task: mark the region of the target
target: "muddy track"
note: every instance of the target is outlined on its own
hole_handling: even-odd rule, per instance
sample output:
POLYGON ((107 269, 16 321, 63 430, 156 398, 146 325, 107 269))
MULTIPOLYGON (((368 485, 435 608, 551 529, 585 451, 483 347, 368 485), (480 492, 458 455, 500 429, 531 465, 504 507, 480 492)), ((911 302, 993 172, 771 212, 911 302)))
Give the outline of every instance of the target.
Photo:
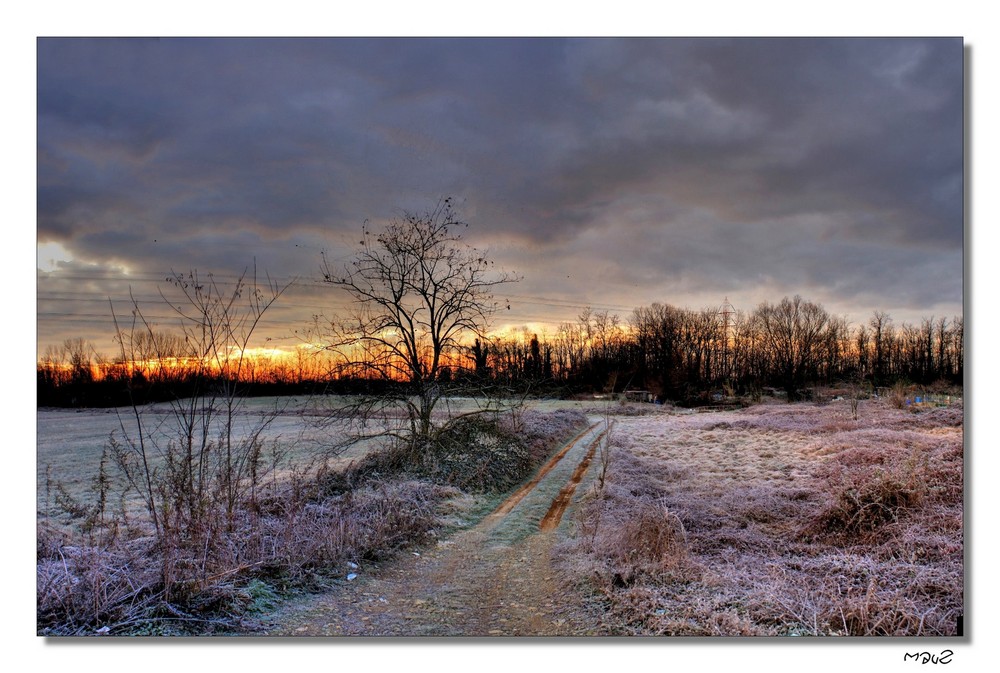
POLYGON ((489 515, 489 519, 495 519, 506 515, 529 493, 535 489, 543 478, 555 467, 576 444, 590 433, 594 431, 598 424, 595 423, 580 433, 569 442, 546 463, 531 480, 521 487, 505 500, 494 512, 489 515))
POLYGON ((573 473, 569 481, 561 490, 540 523, 540 530, 545 533, 557 527, 570 503, 577 488, 587 471, 598 446, 603 438, 608 434, 609 429, 605 429, 595 440, 590 443, 588 451, 573 473))
POLYGON ((356 568, 357 577, 326 594, 293 605, 274 615, 269 636, 600 636, 597 619, 575 593, 559 581, 550 563, 553 546, 568 531, 565 514, 572 505, 579 485, 586 479, 597 448, 605 434, 603 423, 594 423, 557 452, 530 480, 472 528, 466 529, 426 550, 413 552, 381 566, 356 568))

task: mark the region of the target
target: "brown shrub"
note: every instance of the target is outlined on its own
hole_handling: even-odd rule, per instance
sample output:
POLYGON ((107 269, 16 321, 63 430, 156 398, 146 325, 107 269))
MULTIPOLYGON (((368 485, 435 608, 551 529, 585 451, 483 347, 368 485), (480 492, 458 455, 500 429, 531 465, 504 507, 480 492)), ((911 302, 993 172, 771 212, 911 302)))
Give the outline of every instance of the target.
POLYGON ((608 562, 616 577, 627 585, 639 576, 654 577, 683 568, 688 558, 688 548, 683 524, 677 516, 661 504, 641 501, 628 512, 628 516, 605 537, 608 562))
POLYGON ((324 474, 320 482, 325 493, 343 493, 372 479, 378 480, 408 474, 472 492, 494 492, 507 490, 525 479, 548 458, 554 448, 574 435, 587 424, 587 417, 578 411, 562 410, 545 413, 530 410, 508 415, 473 415, 455 419, 441 428, 432 447, 414 459, 404 445, 392 444, 368 453, 344 470, 324 474))
POLYGON ((911 389, 904 384, 898 383, 892 387, 887 396, 890 403, 895 409, 904 409, 910 396, 911 389))
POLYGON ((545 413, 530 411, 497 417, 473 416, 458 419, 445 426, 438 435, 435 447, 426 455, 419 472, 438 482, 473 492, 499 492, 507 490, 523 481, 548 458, 554 448, 580 430, 587 422, 586 416, 579 412, 567 410, 545 413))
POLYGON ((836 613, 828 615, 829 627, 832 632, 853 636, 880 636, 925 635, 925 618, 921 617, 910 601, 894 592, 880 590, 875 580, 871 579, 866 588, 853 590, 841 598, 836 613))
POLYGON ((854 470, 846 474, 841 484, 835 486, 834 499, 810 526, 810 531, 816 533, 841 532, 851 535, 862 535, 873 532, 885 523, 896 521, 903 511, 916 507, 923 501, 928 489, 923 471, 912 463, 891 465, 868 470, 854 470))
POLYGON ((472 417, 449 424, 439 435, 435 447, 425 455, 420 471, 437 482, 452 485, 465 490, 484 492, 506 490, 523 480, 531 471, 533 464, 527 447, 517 435, 503 428, 494 421, 479 417, 472 417))
POLYGON ((134 618, 158 598, 160 583, 158 564, 152 555, 152 546, 139 541, 130 545, 118 545, 114 550, 100 549, 87 546, 57 545, 51 548, 45 556, 38 559, 36 570, 37 619, 40 634, 79 634, 96 629, 97 625, 126 621, 134 618))
POLYGON ((601 590, 614 591, 642 581, 665 582, 688 579, 696 574, 696 569, 690 558, 686 533, 680 518, 660 502, 642 498, 620 496, 595 500, 590 503, 581 522, 579 541, 583 547, 580 551, 596 564, 595 571, 601 590))

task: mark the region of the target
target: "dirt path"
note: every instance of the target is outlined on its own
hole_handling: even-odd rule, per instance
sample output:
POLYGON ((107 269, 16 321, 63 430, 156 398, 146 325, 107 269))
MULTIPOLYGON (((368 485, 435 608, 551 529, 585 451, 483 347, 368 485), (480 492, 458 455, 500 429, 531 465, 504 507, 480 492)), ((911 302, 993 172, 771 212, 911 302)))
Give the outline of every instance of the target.
POLYGON ((357 568, 357 577, 324 595, 287 608, 275 615, 268 636, 600 636, 596 619, 573 592, 560 585, 550 563, 553 546, 568 530, 567 513, 586 478, 605 425, 597 422, 557 453, 528 484, 518 490, 480 523, 418 553, 413 553, 377 568, 357 568))

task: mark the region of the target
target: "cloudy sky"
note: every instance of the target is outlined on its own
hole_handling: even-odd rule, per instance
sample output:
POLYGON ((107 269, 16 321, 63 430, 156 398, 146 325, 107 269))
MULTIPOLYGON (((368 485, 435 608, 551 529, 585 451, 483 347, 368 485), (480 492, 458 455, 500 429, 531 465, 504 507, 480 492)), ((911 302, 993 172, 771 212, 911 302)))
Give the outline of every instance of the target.
POLYGON ((310 316, 343 308, 345 300, 317 282, 323 255, 347 261, 367 219, 374 228, 406 211, 422 211, 451 195, 470 226, 465 237, 523 279, 504 293, 511 305, 495 324, 542 328, 575 318, 586 305, 628 316, 633 308, 657 302, 698 309, 730 302, 739 310, 798 294, 857 324, 882 309, 898 323, 963 314, 963 39, 913 39, 638 39, 42 39, 37 41, 37 340, 39 350, 79 335, 111 354, 109 301, 125 309, 130 291, 154 318, 169 316, 156 302, 167 274, 195 269, 228 280, 251 266, 293 286, 263 328, 274 345, 291 348, 310 316))

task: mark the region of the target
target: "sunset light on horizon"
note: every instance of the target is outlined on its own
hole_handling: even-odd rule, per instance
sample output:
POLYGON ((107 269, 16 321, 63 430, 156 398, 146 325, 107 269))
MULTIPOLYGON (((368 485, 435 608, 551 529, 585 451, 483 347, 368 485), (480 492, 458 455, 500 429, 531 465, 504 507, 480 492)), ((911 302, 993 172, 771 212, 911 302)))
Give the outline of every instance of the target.
POLYGON ((532 39, 76 39, 38 39, 37 357, 73 338, 84 338, 99 355, 115 357, 113 313, 127 314, 134 300, 156 329, 178 331, 169 278, 195 271, 227 284, 249 270, 288 288, 257 327, 253 347, 294 354, 314 321, 350 310, 349 300, 321 281, 321 263, 350 264, 364 225, 374 230, 407 212, 421 212, 448 195, 469 227, 462 236, 520 282, 501 288, 491 329, 501 334, 550 334, 588 309, 630 319, 633 309, 658 303, 699 311, 729 303, 741 312, 797 294, 858 325, 882 310, 897 324, 963 316, 963 51, 961 38, 532 39))

